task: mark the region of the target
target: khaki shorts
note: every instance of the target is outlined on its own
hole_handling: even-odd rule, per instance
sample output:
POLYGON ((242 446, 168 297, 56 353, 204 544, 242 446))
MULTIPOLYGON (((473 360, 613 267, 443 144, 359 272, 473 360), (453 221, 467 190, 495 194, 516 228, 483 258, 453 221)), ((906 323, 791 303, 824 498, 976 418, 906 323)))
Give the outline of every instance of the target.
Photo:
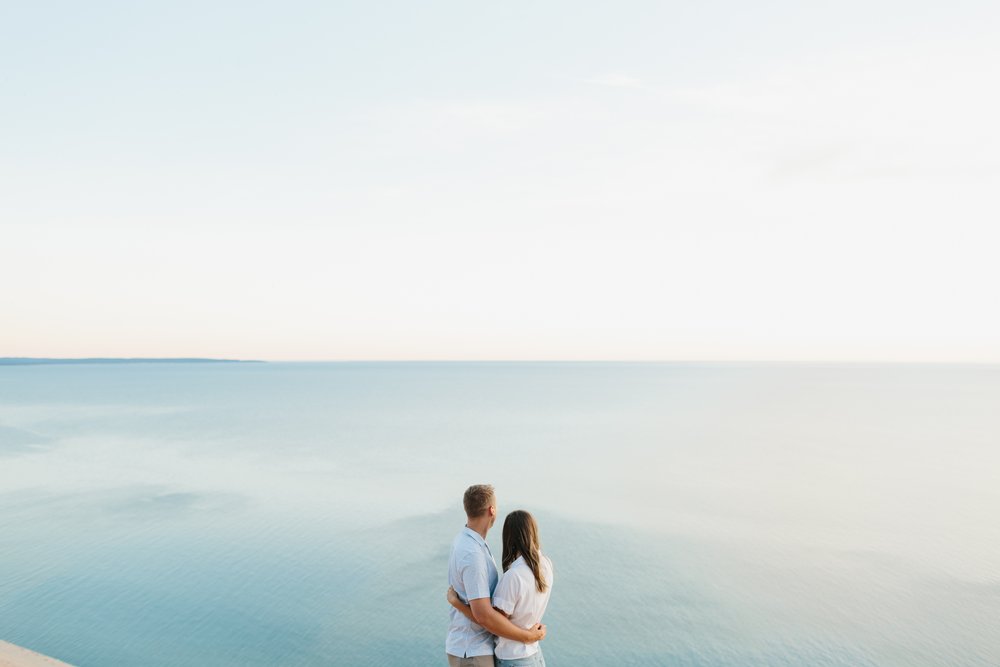
POLYGON ((449 667, 494 667, 494 658, 492 655, 461 658, 447 654, 449 667))

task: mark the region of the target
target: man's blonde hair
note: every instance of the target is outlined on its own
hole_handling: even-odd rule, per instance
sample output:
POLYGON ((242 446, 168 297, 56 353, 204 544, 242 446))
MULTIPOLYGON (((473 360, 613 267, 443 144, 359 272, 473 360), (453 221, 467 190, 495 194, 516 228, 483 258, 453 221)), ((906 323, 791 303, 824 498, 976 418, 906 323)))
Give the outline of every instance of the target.
POLYGON ((464 507, 468 518, 476 518, 486 513, 490 506, 494 504, 495 494, 493 486, 488 484, 481 484, 471 486, 465 491, 463 501, 464 507))

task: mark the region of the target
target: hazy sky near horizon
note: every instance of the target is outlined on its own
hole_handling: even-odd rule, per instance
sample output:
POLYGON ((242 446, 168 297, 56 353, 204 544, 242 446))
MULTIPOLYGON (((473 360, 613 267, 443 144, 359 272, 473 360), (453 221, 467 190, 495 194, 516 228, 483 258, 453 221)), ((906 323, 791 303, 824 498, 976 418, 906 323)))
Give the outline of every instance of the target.
POLYGON ((0 7, 0 219, 2 230, 0 356, 210 356, 277 359, 764 359, 1000 361, 1000 203, 1000 42, 1000 6, 990 2, 690 3, 293 2, 9 2, 0 7))

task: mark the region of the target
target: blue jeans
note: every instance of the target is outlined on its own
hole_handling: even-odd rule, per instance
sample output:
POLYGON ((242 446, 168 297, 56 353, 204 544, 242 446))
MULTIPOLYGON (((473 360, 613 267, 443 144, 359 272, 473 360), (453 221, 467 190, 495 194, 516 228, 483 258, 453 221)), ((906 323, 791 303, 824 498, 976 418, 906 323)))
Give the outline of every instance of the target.
POLYGON ((538 652, 526 658, 522 658, 511 660, 495 659, 495 667, 545 667, 545 662, 541 648, 538 652))

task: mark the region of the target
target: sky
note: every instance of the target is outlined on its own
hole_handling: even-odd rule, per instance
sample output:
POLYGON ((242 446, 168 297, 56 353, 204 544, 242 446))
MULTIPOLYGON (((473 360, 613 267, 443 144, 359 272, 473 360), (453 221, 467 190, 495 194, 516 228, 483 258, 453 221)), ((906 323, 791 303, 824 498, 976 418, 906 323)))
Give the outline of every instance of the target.
POLYGON ((770 360, 1000 362, 1000 202, 1000 4, 983 2, 511 2, 52 2, 0 3, 0 356, 194 356, 283 360, 440 359, 770 360))

